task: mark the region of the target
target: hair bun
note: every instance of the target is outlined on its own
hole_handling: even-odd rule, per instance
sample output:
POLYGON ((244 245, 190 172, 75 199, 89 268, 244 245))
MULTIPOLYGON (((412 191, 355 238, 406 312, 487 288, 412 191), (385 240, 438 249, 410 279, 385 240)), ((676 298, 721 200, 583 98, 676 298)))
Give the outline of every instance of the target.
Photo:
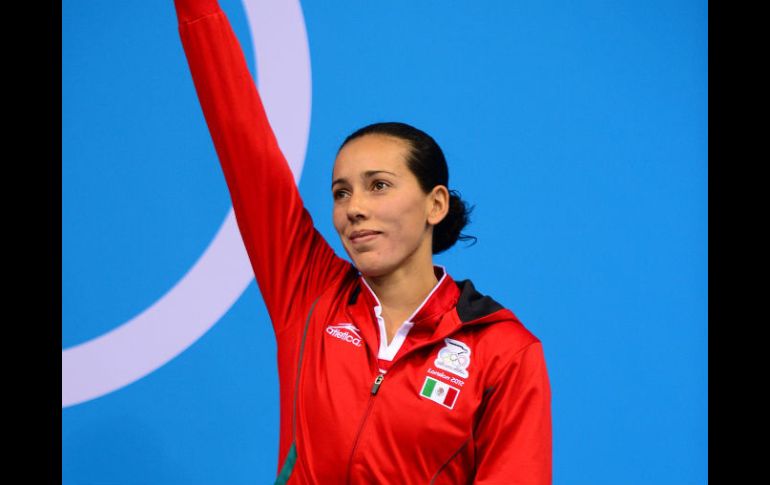
POLYGON ((470 222, 470 214, 474 207, 469 207, 467 203, 463 201, 458 191, 454 190, 449 190, 449 209, 445 218, 434 227, 433 236, 433 245, 432 250, 433 254, 438 254, 448 249, 454 245, 457 240, 473 240, 471 245, 477 242, 477 237, 462 234, 461 232, 470 222))

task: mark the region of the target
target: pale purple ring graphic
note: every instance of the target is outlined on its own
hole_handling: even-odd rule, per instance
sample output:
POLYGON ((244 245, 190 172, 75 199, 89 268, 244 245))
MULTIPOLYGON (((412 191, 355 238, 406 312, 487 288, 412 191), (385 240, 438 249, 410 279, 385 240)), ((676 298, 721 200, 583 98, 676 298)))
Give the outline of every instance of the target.
MULTIPOLYGON (((254 278, 252 270, 231 208, 213 239, 198 260, 174 286, 152 305, 128 321, 100 336, 62 351, 62 408, 73 406, 105 395, 128 385, 158 369, 184 351, 213 327, 239 298, 254 278)), ((300 178, 306 152, 310 121, 311 99, 311 70, 306 28, 299 0, 243 0, 256 59, 257 81, 265 108, 282 150, 288 160, 296 182, 300 178)))

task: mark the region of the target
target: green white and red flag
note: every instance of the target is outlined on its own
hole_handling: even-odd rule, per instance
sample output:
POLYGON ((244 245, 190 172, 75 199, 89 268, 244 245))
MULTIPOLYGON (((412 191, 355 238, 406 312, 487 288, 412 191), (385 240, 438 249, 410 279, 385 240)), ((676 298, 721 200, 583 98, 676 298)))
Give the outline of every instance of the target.
POLYGON ((430 377, 426 377, 423 387, 420 393, 423 396, 451 409, 453 408, 460 391, 456 388, 447 384, 430 377))

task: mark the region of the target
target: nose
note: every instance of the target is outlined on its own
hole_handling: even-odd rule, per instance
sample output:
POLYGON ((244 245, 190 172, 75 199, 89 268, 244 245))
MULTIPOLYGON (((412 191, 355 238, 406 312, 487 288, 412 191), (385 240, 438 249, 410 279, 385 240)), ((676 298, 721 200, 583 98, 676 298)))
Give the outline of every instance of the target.
POLYGON ((354 222, 357 220, 366 219, 368 216, 368 208, 366 207, 366 203, 363 196, 359 195, 359 191, 355 191, 349 197, 347 205, 347 216, 350 222, 354 222))

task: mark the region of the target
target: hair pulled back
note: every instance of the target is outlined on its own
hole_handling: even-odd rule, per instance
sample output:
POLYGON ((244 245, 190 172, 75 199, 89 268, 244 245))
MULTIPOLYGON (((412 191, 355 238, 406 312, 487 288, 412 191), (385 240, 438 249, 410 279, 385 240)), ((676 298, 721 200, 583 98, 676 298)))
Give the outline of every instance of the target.
POLYGON ((433 138, 422 130, 401 122, 378 122, 363 127, 350 134, 343 142, 338 151, 342 149, 350 140, 371 134, 387 135, 398 138, 407 142, 410 148, 406 163, 408 168, 416 177, 423 192, 427 194, 438 185, 444 185, 450 193, 448 214, 433 228, 432 249, 432 254, 438 254, 450 248, 459 240, 473 240, 473 245, 478 239, 460 232, 470 221, 469 215, 474 208, 461 199, 460 193, 455 190, 449 190, 448 183, 448 167, 442 150, 433 138))

